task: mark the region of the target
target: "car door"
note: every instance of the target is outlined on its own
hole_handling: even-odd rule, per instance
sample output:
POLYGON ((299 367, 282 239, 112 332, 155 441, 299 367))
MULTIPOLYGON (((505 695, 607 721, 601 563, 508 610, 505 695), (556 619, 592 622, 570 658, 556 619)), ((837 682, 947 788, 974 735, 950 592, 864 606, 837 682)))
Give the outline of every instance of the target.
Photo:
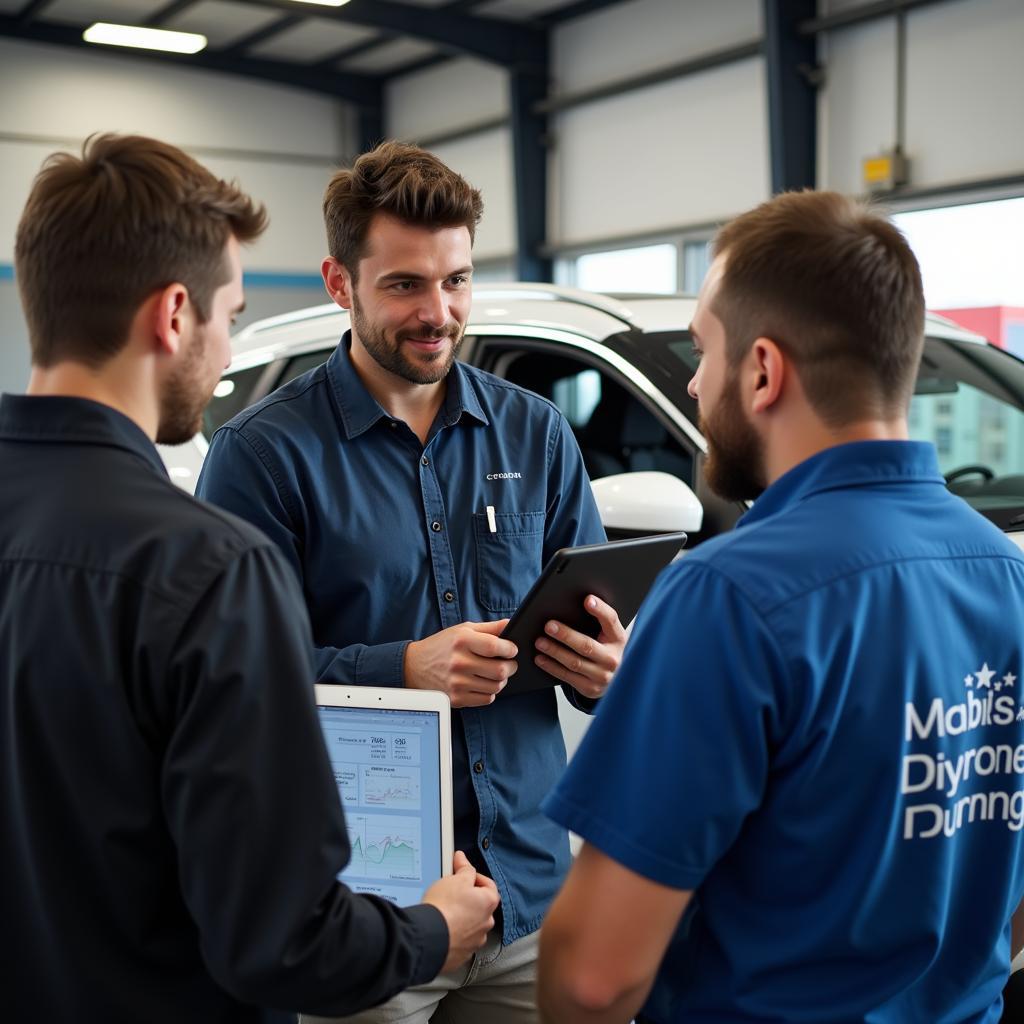
MULTIPOLYGON (((471 359, 477 366, 552 401, 566 417, 579 445, 587 472, 592 480, 629 472, 656 471, 668 473, 695 489, 699 451, 693 441, 680 431, 667 411, 653 400, 640 373, 626 374, 615 363, 619 361, 603 357, 598 346, 573 344, 572 339, 536 338, 496 334, 475 336, 471 359)), ((613 539, 646 531, 612 531, 608 535, 613 539)), ((693 539, 698 542, 704 536, 698 533, 693 539)))

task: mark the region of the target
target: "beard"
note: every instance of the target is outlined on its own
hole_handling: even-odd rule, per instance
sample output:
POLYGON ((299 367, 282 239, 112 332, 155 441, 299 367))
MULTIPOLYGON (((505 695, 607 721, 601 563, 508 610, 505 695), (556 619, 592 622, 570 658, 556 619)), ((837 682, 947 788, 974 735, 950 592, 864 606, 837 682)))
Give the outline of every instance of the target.
POLYGON ((388 338, 386 330, 368 320, 358 300, 353 296, 351 315, 352 328, 367 352, 379 366, 405 381, 416 384, 434 384, 446 377, 462 345, 464 334, 464 327, 454 320, 437 329, 406 329, 397 331, 393 340, 388 338), (451 338, 451 345, 434 353, 420 353, 417 361, 407 357, 403 349, 403 341, 409 338, 426 339, 451 338))
POLYGON ((158 444, 173 445, 182 444, 191 439, 202 428, 203 414, 217 381, 207 384, 204 373, 206 345, 206 335, 203 327, 197 327, 179 364, 165 381, 159 400, 159 421, 156 439, 158 444))
POLYGON ((756 499, 765 489, 763 443, 742 408, 739 397, 738 379, 734 374, 725 383, 722 393, 714 407, 705 418, 703 411, 699 415, 699 426, 707 442, 708 450, 703 472, 709 487, 724 500, 743 501, 756 499))

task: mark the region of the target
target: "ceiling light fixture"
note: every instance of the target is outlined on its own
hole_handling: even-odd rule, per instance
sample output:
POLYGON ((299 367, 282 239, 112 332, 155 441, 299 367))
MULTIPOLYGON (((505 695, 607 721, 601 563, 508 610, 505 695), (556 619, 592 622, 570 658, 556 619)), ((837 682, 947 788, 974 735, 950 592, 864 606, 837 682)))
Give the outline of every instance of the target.
POLYGON ((349 0, 295 0, 295 2, 315 4, 324 6, 339 7, 349 2, 349 0))
POLYGON ((147 49, 186 54, 195 54, 207 46, 207 38, 199 34, 138 27, 99 22, 92 25, 83 32, 83 39, 89 43, 147 49))

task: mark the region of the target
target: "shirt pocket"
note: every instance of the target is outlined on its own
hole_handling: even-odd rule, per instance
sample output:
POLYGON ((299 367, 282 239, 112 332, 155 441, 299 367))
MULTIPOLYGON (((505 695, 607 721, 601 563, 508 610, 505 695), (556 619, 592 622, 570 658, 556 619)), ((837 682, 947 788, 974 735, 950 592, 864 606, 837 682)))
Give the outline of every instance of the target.
POLYGON ((540 573, 544 538, 545 512, 506 513, 494 515, 496 531, 491 531, 487 515, 474 512, 478 596, 482 605, 490 612, 508 614, 517 608, 540 573))

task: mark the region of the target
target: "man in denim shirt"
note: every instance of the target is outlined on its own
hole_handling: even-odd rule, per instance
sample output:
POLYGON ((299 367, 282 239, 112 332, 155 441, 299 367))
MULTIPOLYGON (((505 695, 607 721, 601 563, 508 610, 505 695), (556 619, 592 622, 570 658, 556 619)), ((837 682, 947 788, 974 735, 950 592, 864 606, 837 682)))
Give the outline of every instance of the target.
POLYGON ((455 361, 470 308, 471 245, 482 208, 480 194, 431 155, 416 147, 386 143, 333 177, 323 201, 330 253, 321 266, 327 290, 340 306, 351 310, 352 326, 326 364, 292 381, 221 428, 213 438, 197 493, 247 518, 275 539, 302 580, 313 626, 319 682, 413 687, 446 691, 453 704, 456 843, 496 882, 501 896, 501 925, 471 964, 355 1020, 426 1022, 444 999, 446 1020, 493 1023, 534 1021, 535 932, 569 864, 567 834, 539 813, 539 804, 566 765, 553 688, 493 702, 522 657, 535 657, 582 710, 603 694, 619 662, 626 636, 615 612, 593 596, 586 605, 602 626, 596 641, 554 622, 533 651, 520 651, 498 635, 549 557, 560 547, 603 541, 604 535, 577 445, 559 410, 540 397, 455 361))

